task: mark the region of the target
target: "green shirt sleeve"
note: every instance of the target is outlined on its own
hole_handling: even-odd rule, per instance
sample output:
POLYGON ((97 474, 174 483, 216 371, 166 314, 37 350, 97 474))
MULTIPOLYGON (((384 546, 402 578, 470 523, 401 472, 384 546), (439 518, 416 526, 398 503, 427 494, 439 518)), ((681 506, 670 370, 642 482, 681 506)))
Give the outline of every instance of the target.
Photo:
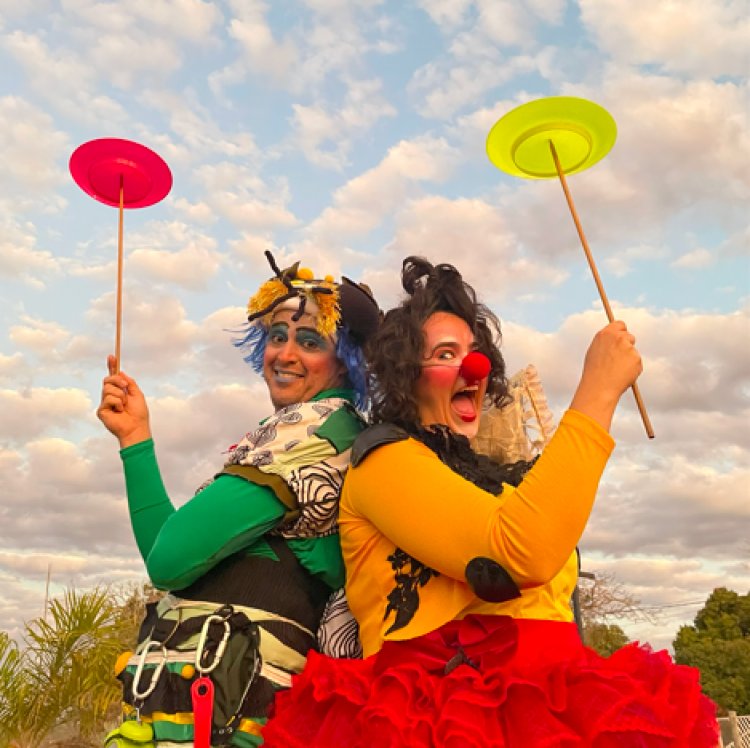
POLYGON ((339 533, 327 536, 308 538, 291 538, 287 540, 287 544, 303 566, 312 574, 318 577, 334 590, 344 586, 345 578, 345 569, 341 549, 339 533))
POLYGON ((285 508, 270 489, 230 475, 221 476, 176 511, 169 498, 160 475, 152 439, 121 450, 132 527, 140 553, 144 559, 149 576, 156 587, 166 589, 180 589, 195 581, 226 557, 251 545, 283 519, 285 508))

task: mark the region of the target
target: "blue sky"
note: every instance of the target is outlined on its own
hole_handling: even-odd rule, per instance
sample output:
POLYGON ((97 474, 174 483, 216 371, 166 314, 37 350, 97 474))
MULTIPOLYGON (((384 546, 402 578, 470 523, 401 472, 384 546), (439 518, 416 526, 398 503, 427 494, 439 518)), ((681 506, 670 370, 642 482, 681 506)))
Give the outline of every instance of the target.
POLYGON ((269 273, 261 252, 271 247, 281 263, 301 259, 318 273, 343 274, 370 283, 384 308, 397 301, 400 260, 412 253, 455 263, 503 320, 505 353, 511 372, 534 362, 558 418, 571 396, 588 340, 606 321, 558 183, 515 179, 496 170, 485 157, 485 138, 495 120, 522 102, 554 94, 585 97, 609 109, 618 125, 618 138, 609 156, 589 170, 568 179, 613 308, 636 334, 646 367, 639 384, 657 436, 647 441, 630 396, 624 396, 612 430, 618 444, 581 546, 587 569, 614 574, 627 590, 663 614, 658 624, 624 624, 627 634, 665 647, 716 585, 748 591, 750 544, 748 245, 749 152, 747 76, 750 30, 745 3, 728 0, 578 0, 283 1, 97 0, 0 0, 0 319, 0 518, 0 625, 12 631, 40 610, 47 569, 52 566, 52 589, 140 579, 144 573, 129 531, 116 445, 93 417, 106 355, 113 347, 117 211, 86 196, 69 177, 67 162, 77 145, 101 136, 134 139, 157 151, 171 167, 175 185, 157 206, 126 212, 123 366, 148 393, 158 453, 172 498, 180 504, 221 462, 221 452, 269 410, 264 388, 231 347, 225 330, 241 322, 247 297, 269 273))

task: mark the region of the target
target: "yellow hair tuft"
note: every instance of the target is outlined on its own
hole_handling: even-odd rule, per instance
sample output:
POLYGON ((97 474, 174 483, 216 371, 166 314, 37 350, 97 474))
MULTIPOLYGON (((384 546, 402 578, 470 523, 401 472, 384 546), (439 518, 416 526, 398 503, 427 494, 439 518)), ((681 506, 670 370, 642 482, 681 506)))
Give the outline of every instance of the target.
POLYGON ((272 278, 261 285, 255 295, 251 297, 248 303, 248 314, 254 314, 268 308, 274 301, 287 293, 287 289, 282 281, 276 278, 272 278))
POLYGON ((331 282, 324 282, 319 285, 329 288, 334 292, 331 294, 315 294, 314 299, 318 306, 319 310, 316 327, 319 333, 326 336, 334 335, 337 324, 340 320, 339 297, 335 284, 331 282))

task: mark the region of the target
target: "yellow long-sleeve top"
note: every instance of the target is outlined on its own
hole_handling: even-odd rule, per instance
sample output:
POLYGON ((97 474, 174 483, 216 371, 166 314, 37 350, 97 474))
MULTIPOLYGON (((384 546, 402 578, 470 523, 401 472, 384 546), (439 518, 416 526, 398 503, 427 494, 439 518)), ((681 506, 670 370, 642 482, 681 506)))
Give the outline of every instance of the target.
POLYGON ((450 469, 427 446, 412 438, 378 447, 346 475, 340 506, 341 544, 347 571, 346 591, 351 610, 358 621, 365 657, 379 651, 385 639, 404 640, 418 637, 471 613, 505 615, 520 618, 572 621, 569 601, 577 579, 575 548, 587 523, 601 475, 615 443, 599 424, 577 411, 567 410, 548 446, 517 488, 505 484, 499 497, 479 488, 450 469), (509 573, 522 592, 520 597, 501 603, 480 600, 465 580, 466 565, 477 556, 493 559, 509 573), (389 597, 395 593, 397 575, 412 575, 410 589, 418 594, 418 604, 407 624, 388 633, 394 621, 394 612, 385 615, 389 597))

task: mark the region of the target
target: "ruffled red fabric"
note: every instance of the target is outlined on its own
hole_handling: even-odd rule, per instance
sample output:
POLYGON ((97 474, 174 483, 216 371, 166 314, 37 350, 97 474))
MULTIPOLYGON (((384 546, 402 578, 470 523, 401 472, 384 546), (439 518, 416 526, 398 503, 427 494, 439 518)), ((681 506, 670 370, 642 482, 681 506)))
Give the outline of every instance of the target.
POLYGON ((717 748, 718 729, 714 704, 701 693, 697 669, 674 664, 667 652, 630 644, 606 659, 581 644, 574 624, 490 616, 467 616, 425 636, 405 642, 387 642, 379 653, 364 660, 333 660, 311 652, 305 670, 293 679, 293 688, 277 695, 272 718, 263 730, 266 748, 608 748, 717 748))

